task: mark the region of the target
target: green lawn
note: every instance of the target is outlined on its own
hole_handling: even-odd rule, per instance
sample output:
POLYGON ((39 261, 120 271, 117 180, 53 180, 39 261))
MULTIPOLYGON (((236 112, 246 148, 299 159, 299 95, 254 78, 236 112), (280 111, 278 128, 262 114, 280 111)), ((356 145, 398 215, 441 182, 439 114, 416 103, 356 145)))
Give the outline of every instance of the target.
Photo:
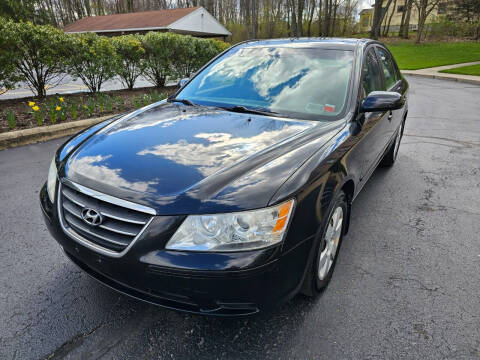
POLYGON ((480 76, 480 64, 476 64, 478 65, 474 65, 456 68, 444 70, 443 70, 439 72, 446 73, 460 74, 469 75, 473 75, 480 76))
POLYGON ((388 43, 386 44, 394 56, 401 70, 413 70, 432 67, 455 64, 467 62, 480 61, 480 42, 453 42, 449 43, 445 42, 428 43, 416 45, 412 42, 401 42, 397 43, 388 43))

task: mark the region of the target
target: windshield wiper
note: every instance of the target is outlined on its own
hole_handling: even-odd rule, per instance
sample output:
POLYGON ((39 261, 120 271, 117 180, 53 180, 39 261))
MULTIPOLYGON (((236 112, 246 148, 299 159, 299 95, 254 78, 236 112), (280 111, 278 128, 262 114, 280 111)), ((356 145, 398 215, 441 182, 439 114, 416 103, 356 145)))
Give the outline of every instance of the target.
POLYGON ((185 105, 192 106, 196 105, 188 99, 180 99, 174 98, 170 98, 169 97, 168 102, 179 102, 185 105))
POLYGON ((262 109, 248 108, 244 106, 236 105, 237 106, 229 107, 220 107, 223 109, 229 111, 242 113, 246 113, 263 115, 267 116, 276 115, 279 113, 266 109, 262 109))

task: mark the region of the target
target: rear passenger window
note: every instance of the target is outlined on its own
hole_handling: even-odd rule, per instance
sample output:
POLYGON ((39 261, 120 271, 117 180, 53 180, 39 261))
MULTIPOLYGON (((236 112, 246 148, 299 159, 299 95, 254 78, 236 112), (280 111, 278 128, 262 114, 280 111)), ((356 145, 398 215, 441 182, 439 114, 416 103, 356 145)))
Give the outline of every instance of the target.
POLYGON ((390 54, 384 49, 378 46, 377 49, 384 76, 387 89, 391 88, 398 80, 400 80, 397 70, 394 64, 390 54))
POLYGON ((379 65, 377 61, 375 53, 373 47, 367 51, 365 56, 362 68, 362 98, 364 99, 370 93, 373 91, 378 91, 385 90, 383 86, 379 65))

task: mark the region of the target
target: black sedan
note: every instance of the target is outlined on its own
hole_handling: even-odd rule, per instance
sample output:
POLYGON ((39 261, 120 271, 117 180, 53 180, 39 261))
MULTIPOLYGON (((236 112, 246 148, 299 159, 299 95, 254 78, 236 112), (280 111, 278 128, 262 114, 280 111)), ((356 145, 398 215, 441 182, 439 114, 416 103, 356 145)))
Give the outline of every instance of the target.
POLYGON ((392 166, 397 156, 407 114, 407 84, 389 51, 380 42, 352 39, 284 39, 246 42, 236 45, 211 61, 191 78, 181 82, 181 88, 169 99, 96 125, 74 136, 59 149, 52 160, 47 181, 40 193, 41 205, 47 226, 68 257, 91 276, 118 291, 153 304, 195 313, 218 315, 239 315, 256 313, 286 300, 300 292, 313 297, 326 287, 331 278, 343 237, 348 232, 351 204, 377 165, 392 166))

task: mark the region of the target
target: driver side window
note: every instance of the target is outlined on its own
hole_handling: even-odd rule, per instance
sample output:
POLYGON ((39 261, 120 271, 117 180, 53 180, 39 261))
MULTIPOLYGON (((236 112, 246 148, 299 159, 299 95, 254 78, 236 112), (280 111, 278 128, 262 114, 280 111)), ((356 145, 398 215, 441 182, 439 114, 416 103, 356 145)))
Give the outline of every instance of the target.
POLYGON ((398 74, 392 59, 386 50, 380 47, 377 47, 377 50, 379 57, 387 88, 392 88, 400 78, 398 74))
POLYGON ((382 79, 379 65, 373 48, 370 48, 365 55, 364 60, 362 67, 362 99, 364 99, 373 91, 380 91, 385 90, 382 79))

